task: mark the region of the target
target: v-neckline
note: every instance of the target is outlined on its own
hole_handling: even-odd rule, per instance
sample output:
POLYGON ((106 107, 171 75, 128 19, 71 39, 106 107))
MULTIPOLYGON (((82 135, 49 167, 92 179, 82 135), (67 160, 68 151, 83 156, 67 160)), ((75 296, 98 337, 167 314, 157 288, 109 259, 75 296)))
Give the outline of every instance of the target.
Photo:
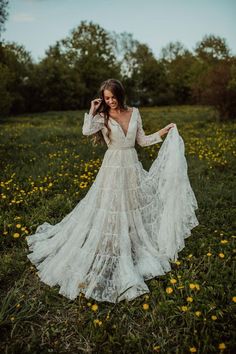
POLYGON ((132 112, 130 117, 128 126, 126 134, 126 136, 123 129, 119 123, 109 115, 109 119, 110 119, 117 123, 117 124, 120 128, 125 138, 126 139, 128 135, 130 126, 134 111, 134 107, 133 106, 132 112))

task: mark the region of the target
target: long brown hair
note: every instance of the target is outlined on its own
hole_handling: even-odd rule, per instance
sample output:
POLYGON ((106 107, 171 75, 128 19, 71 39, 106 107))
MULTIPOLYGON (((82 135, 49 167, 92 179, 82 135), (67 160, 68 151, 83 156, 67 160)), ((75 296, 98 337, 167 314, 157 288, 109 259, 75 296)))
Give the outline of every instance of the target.
MULTIPOLYGON (((122 84, 119 80, 114 79, 110 78, 112 79, 108 79, 102 83, 99 89, 99 96, 102 100, 101 104, 97 108, 94 113, 95 115, 101 113, 103 113, 104 119, 104 124, 108 130, 108 132, 107 137, 110 139, 109 135, 111 130, 109 126, 108 127, 109 111, 110 107, 106 104, 104 97, 104 91, 107 90, 111 91, 112 93, 115 97, 118 103, 118 108, 124 110, 128 110, 128 108, 125 101, 125 90, 122 84)), ((106 144, 102 133, 101 130, 93 134, 92 142, 93 140, 93 145, 102 144, 102 145, 106 144)))

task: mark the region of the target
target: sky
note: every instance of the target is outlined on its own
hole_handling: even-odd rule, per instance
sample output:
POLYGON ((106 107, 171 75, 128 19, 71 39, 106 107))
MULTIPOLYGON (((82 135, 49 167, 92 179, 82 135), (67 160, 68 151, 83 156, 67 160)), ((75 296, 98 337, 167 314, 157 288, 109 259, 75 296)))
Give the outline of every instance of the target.
POLYGON ((125 32, 132 33, 134 39, 149 46, 157 59, 161 56, 161 49, 171 42, 180 41, 188 50, 193 51, 197 43, 206 35, 212 34, 224 38, 232 54, 236 55, 236 0, 9 0, 9 14, 2 37, 7 41, 13 41, 25 46, 26 50, 30 51, 34 60, 38 61, 44 57, 46 49, 60 40, 70 35, 72 29, 76 28, 84 20, 98 24, 107 31, 119 33, 125 32))

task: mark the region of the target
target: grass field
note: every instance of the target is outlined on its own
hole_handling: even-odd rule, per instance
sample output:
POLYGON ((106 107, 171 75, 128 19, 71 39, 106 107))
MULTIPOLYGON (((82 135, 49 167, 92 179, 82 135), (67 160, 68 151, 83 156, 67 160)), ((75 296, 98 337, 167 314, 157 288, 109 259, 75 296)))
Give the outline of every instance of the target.
MULTIPOLYGON (((231 122, 222 124, 216 121, 214 111, 206 107, 173 107, 140 109, 146 134, 154 132, 171 122, 175 122, 184 141, 190 181, 198 202, 199 208, 196 213, 200 224, 193 230, 176 262, 172 262, 172 271, 163 276, 147 281, 150 292, 130 302, 121 302, 117 304, 101 303, 80 296, 72 302, 58 293, 58 287, 51 288, 40 281, 33 266, 27 258, 28 250, 25 237, 33 233, 38 225, 46 221, 53 224, 60 221, 87 193, 99 169, 106 147, 92 147, 90 137, 82 136, 83 111, 58 112, 10 117, 0 122, 1 184, 1 230, 0 234, 1 244, 0 273, 1 280, 0 341, 0 353, 196 353, 233 353, 236 346, 235 330, 234 325, 236 301, 235 278, 235 196, 235 161, 236 149, 235 124, 231 122)), ((137 145, 138 156, 146 170, 157 155, 161 144, 143 148, 137 145)))

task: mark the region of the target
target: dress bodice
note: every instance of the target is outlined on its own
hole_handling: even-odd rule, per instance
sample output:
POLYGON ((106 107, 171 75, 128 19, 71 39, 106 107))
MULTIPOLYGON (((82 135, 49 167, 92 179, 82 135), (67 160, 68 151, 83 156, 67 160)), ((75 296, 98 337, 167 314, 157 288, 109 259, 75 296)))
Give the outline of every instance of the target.
POLYGON ((122 127, 117 121, 110 117, 109 116, 108 123, 110 130, 110 139, 108 136, 108 130, 104 122, 105 118, 98 114, 94 116, 91 114, 85 113, 83 126, 82 131, 84 135, 90 135, 95 133, 101 129, 105 142, 106 141, 108 148, 126 148, 135 146, 135 140, 141 146, 147 146, 163 141, 158 132, 148 135, 146 135, 143 129, 141 116, 138 108, 134 107, 130 119, 129 124, 126 135, 125 134, 122 127))

